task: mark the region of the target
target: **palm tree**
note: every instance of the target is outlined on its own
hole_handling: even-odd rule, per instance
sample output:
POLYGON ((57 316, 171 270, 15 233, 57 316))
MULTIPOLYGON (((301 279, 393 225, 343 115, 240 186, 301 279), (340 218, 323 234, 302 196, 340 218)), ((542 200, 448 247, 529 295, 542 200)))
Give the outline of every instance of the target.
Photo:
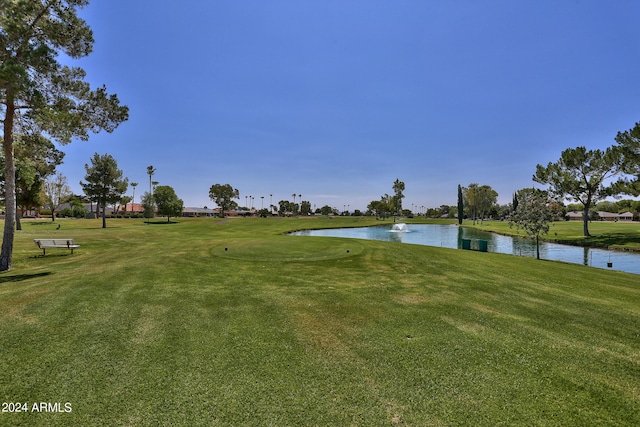
POLYGON ((138 184, 137 182, 132 182, 131 185, 133 189, 132 206, 132 212, 133 210, 133 206, 135 203, 135 191, 138 184))
POLYGON ((293 198, 293 202, 295 205, 296 194, 294 193, 292 194, 293 198))
POLYGON ((153 166, 148 166, 147 169, 147 174, 149 175, 150 183, 150 188, 149 193, 152 194, 152 176, 155 174, 156 170, 153 166))

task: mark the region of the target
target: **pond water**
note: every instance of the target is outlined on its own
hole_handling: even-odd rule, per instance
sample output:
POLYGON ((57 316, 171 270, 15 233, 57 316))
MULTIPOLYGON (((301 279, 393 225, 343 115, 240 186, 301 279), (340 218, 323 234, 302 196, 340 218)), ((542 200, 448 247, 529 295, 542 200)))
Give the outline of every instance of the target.
MULTIPOLYGON (((408 224, 404 230, 391 230, 392 226, 311 230, 300 231, 291 234, 305 236, 324 236, 389 241, 461 249, 463 239, 477 239, 487 241, 488 251, 521 256, 536 257, 535 241, 527 239, 508 236, 452 225, 428 224, 408 224)), ((544 259, 561 261, 586 265, 599 268, 618 270, 640 275, 640 254, 631 252, 624 252, 573 246, 544 242, 540 242, 540 257, 544 259)))

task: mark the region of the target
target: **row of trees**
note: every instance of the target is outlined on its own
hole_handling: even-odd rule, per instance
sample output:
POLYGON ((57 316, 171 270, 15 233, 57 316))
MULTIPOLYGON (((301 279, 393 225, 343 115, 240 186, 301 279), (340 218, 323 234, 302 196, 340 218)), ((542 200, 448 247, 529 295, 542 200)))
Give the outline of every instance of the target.
MULTIPOLYGON (((602 150, 588 150, 582 146, 564 150, 557 162, 550 162, 545 166, 538 164, 532 180, 549 186, 547 190, 533 189, 520 190, 514 198, 513 211, 509 217, 510 225, 522 229, 530 236, 536 239, 537 255, 539 259, 539 236, 549 232, 549 223, 558 217, 559 208, 564 200, 578 202, 583 211, 583 236, 590 236, 589 227, 590 211, 593 205, 609 197, 620 197, 625 194, 636 196, 640 195, 640 123, 636 123, 632 129, 617 134, 615 140, 617 144, 602 150)), ((629 202, 629 208, 635 202, 629 202)))
MULTIPOLYGON (((58 59, 63 53, 66 58, 78 59, 88 55, 92 50, 94 41, 91 29, 78 15, 78 10, 86 6, 89 0, 49 0, 43 1, 3 1, 0 10, 0 119, 3 129, 2 137, 5 205, 5 218, 2 245, 0 252, 0 271, 8 270, 11 266, 18 202, 26 207, 36 199, 32 194, 52 171, 51 167, 59 161, 52 141, 65 145, 76 139, 87 140, 90 133, 111 132, 128 119, 128 110, 114 94, 108 94, 104 86, 93 90, 85 80, 85 72, 82 68, 63 66, 58 59)), ((583 207, 584 233, 588 237, 588 213, 592 205, 607 197, 628 194, 637 196, 640 192, 640 125, 616 136, 617 145, 604 150, 588 150, 584 147, 565 150, 557 162, 537 166, 533 181, 550 186, 548 196, 580 202, 583 207)), ((404 183, 396 179, 393 196, 386 195, 370 204, 370 210, 381 216, 401 215, 404 183)), ((472 218, 484 218, 486 200, 492 197, 478 187, 470 193, 469 206, 473 208, 472 218)), ((87 191, 103 192, 95 197, 107 200, 109 196, 107 190, 96 187, 87 179, 87 191)), ((150 177, 150 191, 143 200, 152 199, 151 179, 153 170, 148 172, 150 177)), ((459 197, 458 216, 462 217, 463 197, 459 197)), ((209 191, 213 201, 219 197, 209 191)))
MULTIPOLYGON (((102 213, 102 227, 106 229, 106 205, 115 204, 122 201, 128 187, 128 178, 123 177, 123 171, 118 168, 116 160, 109 154, 100 155, 96 152, 91 160, 91 164, 85 164, 86 175, 85 182, 80 183, 89 200, 96 202, 102 213)), ((152 166, 148 166, 147 171, 150 178, 150 191, 143 194, 142 203, 145 218, 153 217, 157 213, 162 216, 166 216, 169 223, 171 217, 181 216, 184 207, 183 201, 179 199, 172 187, 166 185, 154 187, 152 179, 156 169, 152 166)))
POLYGON ((88 55, 92 50, 94 41, 92 31, 85 21, 78 16, 78 10, 88 4, 88 0, 49 0, 45 2, 37 1, 4 1, 0 10, 0 118, 3 128, 2 144, 4 159, 5 220, 0 260, 0 271, 9 270, 11 266, 17 214, 16 167, 22 162, 23 167, 29 167, 29 154, 22 154, 15 144, 23 144, 26 153, 34 149, 39 150, 54 141, 64 145, 75 139, 87 140, 90 134, 102 131, 112 132, 121 123, 128 119, 128 107, 121 105, 117 95, 109 94, 104 86, 93 90, 85 80, 85 72, 81 68, 64 66, 58 61, 62 54, 68 58, 77 59, 88 55))
POLYGON ((406 187, 404 182, 396 179, 393 184, 392 188, 394 193, 393 195, 385 194, 378 200, 371 201, 367 207, 368 211, 379 217, 384 218, 394 215, 397 216, 401 216, 405 214, 402 205, 402 201, 404 198, 404 192, 406 187))
POLYGON ((547 166, 537 165, 533 180, 539 183, 548 185, 549 196, 557 201, 567 200, 580 203, 583 210, 583 236, 590 236, 589 229, 589 213, 593 205, 609 197, 620 197, 624 195, 640 196, 640 123, 636 123, 632 129, 624 132, 618 132, 615 138, 616 144, 604 150, 588 150, 582 146, 564 150, 557 162, 549 162, 547 166))
MULTIPOLYGON (((284 200, 280 200, 277 206, 272 205, 268 208, 263 208, 258 211, 259 215, 265 217, 273 215, 276 210, 281 215, 293 214, 308 215, 314 213, 326 215, 335 214, 340 214, 337 209, 326 205, 313 211, 311 203, 301 199, 302 195, 293 194, 294 201, 284 200), (300 197, 300 203, 295 202, 295 196, 300 197)), ((210 187, 209 194, 210 199, 220 208, 220 216, 224 217, 225 213, 231 210, 240 209, 250 210, 248 207, 241 207, 234 199, 240 199, 240 191, 229 184, 215 184, 210 187)))
POLYGON ((472 218, 474 225, 477 220, 483 221, 485 217, 496 204, 498 195, 499 194, 488 185, 480 185, 477 183, 473 183, 463 189, 464 204, 467 208, 467 215, 472 218))
MULTIPOLYGON (((95 153, 91 159, 89 164, 85 164, 86 175, 80 184, 86 197, 79 196, 72 194, 65 177, 59 173, 53 178, 47 179, 38 186, 33 186, 32 194, 36 195, 29 202, 35 209, 44 206, 51 210, 52 221, 55 217, 55 210, 64 203, 70 203, 75 214, 86 211, 80 202, 87 200, 96 203, 96 212, 102 219, 102 227, 106 228, 106 209, 108 205, 126 204, 133 199, 125 195, 129 185, 129 180, 124 175, 122 170, 118 168, 117 161, 109 154, 102 155, 95 153)), ((145 217, 149 218, 157 214, 167 217, 168 222, 171 217, 180 216, 183 210, 183 201, 179 199, 172 187, 152 185, 149 192, 145 192, 141 199, 145 217)), ((151 177, 156 169, 150 166, 147 171, 151 177)), ((134 190, 138 183, 132 183, 134 190)))
MULTIPOLYGON (((87 140, 90 134, 102 131, 113 132, 120 124, 128 119, 129 108, 121 104, 116 94, 108 94, 105 86, 93 89, 85 80, 86 74, 82 68, 63 65, 58 61, 60 57, 79 59, 90 54, 94 43, 92 30, 78 14, 79 10, 88 5, 88 0, 49 0, 45 1, 16 1, 2 2, 0 9, 0 121, 2 125, 2 181, 4 193, 5 217, 2 244, 0 252, 0 272, 11 268, 15 231, 18 227, 17 206, 27 209, 41 206, 43 201, 39 198, 46 179, 54 174, 55 167, 61 163, 63 155, 52 142, 64 145, 75 139, 87 140)), ((87 173, 87 191, 96 193, 95 197, 104 200, 109 199, 112 190, 101 189, 91 181, 98 169, 107 166, 102 157, 87 173)), ((65 183, 58 177, 45 192, 59 199, 65 190, 65 183)), ((49 204, 55 204, 58 200, 49 200, 49 204)), ((126 188, 121 182, 119 189, 126 188)))

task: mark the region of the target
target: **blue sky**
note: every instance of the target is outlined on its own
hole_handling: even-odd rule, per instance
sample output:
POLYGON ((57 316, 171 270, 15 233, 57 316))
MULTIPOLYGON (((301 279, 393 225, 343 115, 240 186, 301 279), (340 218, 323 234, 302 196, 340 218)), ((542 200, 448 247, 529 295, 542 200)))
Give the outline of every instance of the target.
POLYGON ((130 108, 130 119, 111 134, 102 133, 63 147, 66 162, 58 168, 67 178, 73 191, 80 194, 85 165, 94 152, 112 154, 130 181, 139 182, 135 201, 148 187, 147 165, 156 167, 155 181, 173 187, 186 206, 214 206, 207 193, 212 183, 230 184, 241 192, 240 205, 245 205, 245 196, 254 196, 256 207, 272 198, 274 203, 297 193, 314 205, 365 210, 368 203, 391 191, 396 177, 406 183, 404 207, 455 205, 458 184, 478 183, 492 186, 499 194, 499 203, 508 203, 514 191, 531 185, 536 165, 556 161, 567 147, 604 148, 613 144, 616 132, 630 129, 640 118, 640 86, 637 82, 640 58, 640 2, 588 0, 485 1, 469 0, 334 0, 312 1, 288 0, 194 0, 179 2, 151 0, 94 1, 80 13, 94 30, 94 53, 74 64, 87 70, 87 80, 96 86, 104 84, 130 108))

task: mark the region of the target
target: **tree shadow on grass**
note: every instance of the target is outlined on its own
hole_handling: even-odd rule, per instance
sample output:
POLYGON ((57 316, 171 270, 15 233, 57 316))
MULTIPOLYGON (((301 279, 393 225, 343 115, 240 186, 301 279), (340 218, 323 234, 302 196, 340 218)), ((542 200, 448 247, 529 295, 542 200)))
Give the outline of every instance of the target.
POLYGON ((4 276, 0 275, 0 283, 18 282, 35 278, 43 277, 47 276, 51 274, 51 272, 41 272, 43 273, 27 274, 20 274, 16 275, 4 276))
POLYGON ((590 236, 585 240, 592 244, 605 247, 625 245, 629 244, 633 244, 640 245, 640 236, 631 234, 621 233, 606 233, 608 234, 594 235, 590 236))
POLYGON ((179 222, 177 221, 169 221, 163 220, 157 221, 157 220, 155 221, 145 221, 146 224, 155 225, 177 224, 179 224, 179 222))
POLYGON ((556 242, 572 245, 576 245, 593 247, 606 248, 612 247, 612 248, 625 246, 628 245, 640 247, 640 236, 634 234, 618 233, 608 233, 606 234, 594 234, 581 240, 566 240, 568 241, 559 240, 556 242))
POLYGON ((78 254, 69 252, 64 253, 59 251, 52 251, 45 254, 40 253, 30 256, 29 257, 29 258, 34 259, 40 259, 51 258, 60 257, 75 256, 78 254))

